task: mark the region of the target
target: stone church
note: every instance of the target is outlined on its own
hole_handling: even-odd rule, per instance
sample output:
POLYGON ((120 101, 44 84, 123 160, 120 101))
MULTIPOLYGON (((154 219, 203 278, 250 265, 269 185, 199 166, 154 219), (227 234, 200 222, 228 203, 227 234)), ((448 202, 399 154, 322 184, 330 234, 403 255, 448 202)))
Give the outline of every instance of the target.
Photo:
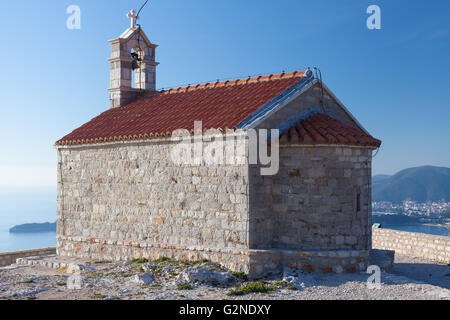
MULTIPOLYGON (((58 206, 57 251, 59 255, 118 261, 144 257, 150 259, 165 257, 187 260, 209 259, 232 270, 245 272, 254 277, 288 267, 314 272, 354 272, 366 269, 371 248, 371 170, 372 152, 382 144, 370 135, 313 71, 285 73, 230 81, 220 81, 167 90, 156 91, 156 45, 152 43, 137 24, 133 11, 129 16, 132 20, 131 25, 119 38, 109 41, 112 48, 110 62, 110 108, 55 143, 58 155, 58 206), (213 129, 230 133, 233 140, 232 148, 245 150, 238 155, 238 161, 216 165, 201 163, 183 164, 173 163, 171 155, 175 141, 172 133, 179 129, 186 129, 195 140, 195 123, 200 121, 204 130, 213 129), (255 129, 279 129, 279 169, 275 175, 261 175, 262 164, 250 163, 249 133, 255 129)), ((203 142, 204 146, 213 143, 211 139, 203 142)))

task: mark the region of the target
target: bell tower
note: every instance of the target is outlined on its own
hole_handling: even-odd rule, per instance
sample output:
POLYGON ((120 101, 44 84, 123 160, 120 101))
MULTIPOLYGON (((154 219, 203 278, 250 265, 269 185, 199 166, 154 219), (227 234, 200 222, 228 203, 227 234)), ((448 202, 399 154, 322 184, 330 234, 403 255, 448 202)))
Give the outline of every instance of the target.
POLYGON ((110 107, 114 108, 123 106, 135 98, 138 93, 156 91, 156 68, 159 64, 155 59, 155 52, 158 45, 152 44, 145 34, 140 25, 135 23, 139 18, 134 9, 126 16, 131 19, 131 26, 118 38, 108 41, 111 45, 111 56, 108 60, 110 63, 110 88, 108 89, 110 93, 110 107))

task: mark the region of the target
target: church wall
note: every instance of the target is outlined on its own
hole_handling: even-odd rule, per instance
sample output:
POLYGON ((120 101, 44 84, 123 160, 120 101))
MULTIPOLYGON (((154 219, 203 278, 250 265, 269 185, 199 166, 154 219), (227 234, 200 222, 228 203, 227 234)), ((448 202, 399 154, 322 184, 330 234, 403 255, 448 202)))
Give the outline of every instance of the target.
POLYGON ((250 168, 250 249, 255 251, 253 256, 258 257, 250 261, 264 261, 252 264, 261 268, 273 269, 275 260, 282 264, 309 270, 328 270, 337 272, 348 270, 364 270, 367 266, 368 251, 371 247, 371 150, 366 148, 350 147, 330 147, 280 146, 280 170, 276 176, 260 177, 257 168, 250 168), (271 262, 264 266, 266 260, 271 262), (359 197, 360 205, 356 205, 359 197))
POLYGON ((112 260, 126 260, 143 257, 154 259, 165 256, 178 259, 197 259, 206 258, 214 262, 219 262, 233 270, 248 271, 247 237, 248 213, 248 168, 245 157, 241 164, 200 167, 175 165, 169 157, 173 143, 167 142, 132 144, 120 144, 108 146, 71 147, 58 149, 58 216, 57 249, 60 255, 112 260))
POLYGON ((329 146, 318 147, 298 146, 280 146, 280 171, 274 176, 261 176, 259 166, 248 166, 246 154, 238 164, 201 167, 174 164, 169 157, 173 144, 167 141, 140 143, 120 143, 113 145, 78 147, 62 147, 58 149, 58 214, 57 251, 59 255, 80 257, 98 260, 127 260, 144 257, 151 259, 166 257, 182 260, 197 260, 205 258, 235 271, 247 272, 253 278, 287 266, 309 271, 334 272, 354 272, 366 269, 371 245, 371 150, 366 148, 329 146), (360 210, 357 211, 356 198, 360 192, 360 210))

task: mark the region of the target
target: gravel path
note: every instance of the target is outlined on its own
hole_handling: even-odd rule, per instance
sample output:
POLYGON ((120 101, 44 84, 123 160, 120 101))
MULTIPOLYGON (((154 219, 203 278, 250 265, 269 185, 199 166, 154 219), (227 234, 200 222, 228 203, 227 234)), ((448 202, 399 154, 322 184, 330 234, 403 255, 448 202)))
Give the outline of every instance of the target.
POLYGON ((419 258, 396 255, 395 257, 394 272, 396 274, 402 275, 418 281, 420 281, 444 288, 449 289, 450 291, 450 264, 436 264, 432 262, 419 258))
POLYGON ((40 266, 28 266, 16 265, 0 269, 0 299, 24 300, 28 299, 51 300, 111 300, 115 299, 130 300, 186 299, 195 300, 225 299, 318 300, 333 300, 337 299, 354 300, 366 299, 375 300, 416 300, 441 299, 450 300, 449 276, 445 276, 450 270, 450 266, 438 265, 410 257, 397 257, 394 274, 382 273, 380 289, 367 289, 368 274, 363 273, 338 275, 334 274, 311 274, 295 273, 291 269, 284 275, 265 280, 261 285, 263 289, 270 289, 265 293, 252 293, 241 295, 229 295, 230 291, 248 288, 252 284, 222 269, 216 265, 201 261, 193 264, 171 261, 135 263, 118 263, 101 262, 93 263, 79 261, 82 270, 79 275, 82 282, 81 290, 69 289, 68 284, 72 283, 73 275, 67 273, 67 267, 56 270, 40 266))

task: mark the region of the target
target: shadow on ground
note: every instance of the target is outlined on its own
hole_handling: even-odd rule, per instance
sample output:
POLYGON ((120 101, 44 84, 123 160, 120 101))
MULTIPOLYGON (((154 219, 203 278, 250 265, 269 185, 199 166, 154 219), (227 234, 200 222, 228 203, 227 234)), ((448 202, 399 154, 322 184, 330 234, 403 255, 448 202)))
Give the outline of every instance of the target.
POLYGON ((403 276, 419 281, 431 284, 443 288, 450 289, 450 266, 446 265, 435 264, 424 262, 396 262, 394 265, 393 273, 397 275, 403 276))

